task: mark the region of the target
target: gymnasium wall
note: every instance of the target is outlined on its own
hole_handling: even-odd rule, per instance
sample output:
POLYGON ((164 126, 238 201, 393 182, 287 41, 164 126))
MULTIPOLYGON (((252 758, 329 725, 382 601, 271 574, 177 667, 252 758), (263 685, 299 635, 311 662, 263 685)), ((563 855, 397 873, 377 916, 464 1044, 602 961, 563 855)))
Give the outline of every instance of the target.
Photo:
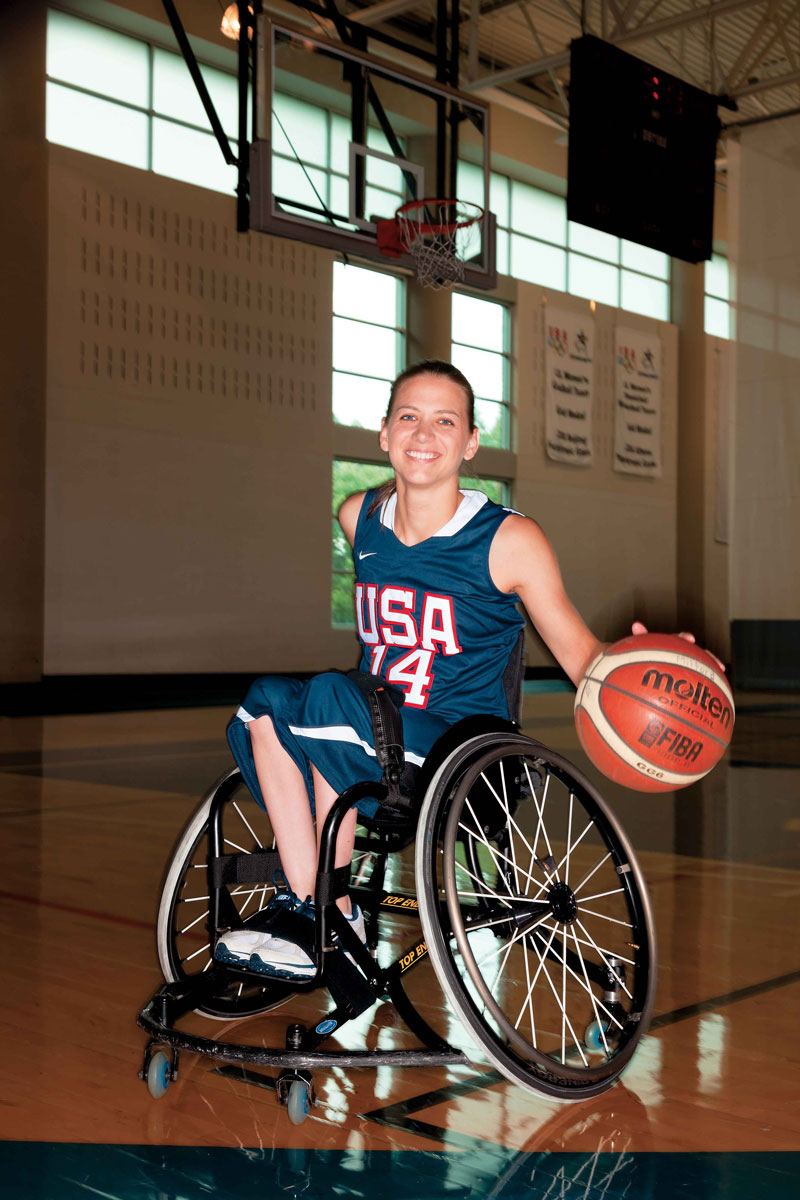
POLYGON ((735 353, 735 416, 733 525, 735 537, 731 565, 731 618, 747 620, 797 620, 800 616, 800 473, 797 459, 800 446, 800 204, 800 118, 795 117, 741 131, 741 142, 731 148, 732 190, 738 203, 731 215, 731 241, 738 266, 736 282, 738 325, 735 353))
MULTIPOLYGON (((330 416, 332 253, 294 242, 235 232, 233 199, 52 145, 50 155, 47 499, 45 673, 312 670, 354 661, 354 635, 329 628, 331 463, 332 454, 372 455, 374 435, 335 428, 330 416)), ((600 305, 594 315, 597 337, 596 466, 573 471, 544 458, 542 333, 547 302, 588 313, 588 302, 506 279, 500 291, 515 311, 514 381, 518 449, 514 503, 539 518, 557 548, 569 590, 600 636, 618 636, 634 616, 670 628, 675 614, 676 330, 668 325, 625 314, 623 323, 660 332, 665 350, 664 473, 660 480, 616 476, 610 469, 613 422, 613 327, 621 315, 600 305)), ((430 353, 422 326, 412 355, 430 353)), ((499 460, 487 451, 482 470, 491 474, 499 460)), ((546 661, 543 650, 531 645, 530 662, 546 661)), ((450 301, 438 298, 440 317, 450 301)))

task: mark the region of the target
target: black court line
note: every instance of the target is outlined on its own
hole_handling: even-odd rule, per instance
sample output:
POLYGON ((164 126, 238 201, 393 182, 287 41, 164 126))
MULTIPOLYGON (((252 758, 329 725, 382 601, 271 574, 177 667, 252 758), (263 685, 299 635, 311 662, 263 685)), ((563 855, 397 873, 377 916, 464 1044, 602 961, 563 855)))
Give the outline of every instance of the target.
POLYGON ((800 969, 775 978, 729 992, 674 1010, 653 1019, 650 1025, 651 1030, 661 1029, 700 1014, 713 1011, 726 1006, 800 981, 800 969))
POLYGON ((48 748, 25 751, 12 751, 0 753, 0 772, 18 774, 40 774, 50 768, 95 764, 140 762, 146 760, 203 755, 214 753, 227 753, 228 749, 225 739, 221 737, 213 739, 204 739, 150 743, 126 743, 121 745, 91 746, 72 748, 48 748))
POLYGON ((800 769, 800 762, 769 762, 761 760, 731 759, 729 763, 731 768, 744 768, 764 770, 791 770, 800 769))
MULTIPOLYGON (((505 1081, 505 1077, 498 1071, 490 1070, 383 1107, 358 1114, 361 1119, 454 1147, 466 1149, 473 1148, 480 1139, 415 1119, 411 1114, 472 1093, 505 1081)), ((786 974, 678 1008, 653 1018, 649 1027, 650 1031, 655 1031, 732 1004, 800 981, 800 969, 786 974)), ((264 1089, 275 1090, 274 1078, 236 1066, 223 1066, 216 1069, 215 1073, 239 1080, 264 1089)), ((491 1144, 480 1142, 483 1147, 491 1144)))
MULTIPOLYGON (((424 1137, 450 1142, 453 1135, 448 1130, 410 1119, 410 1114, 423 1108, 430 1107, 504 1081, 505 1077, 498 1071, 489 1071, 454 1084, 421 1094, 404 1101, 362 1114, 363 1118, 387 1126, 416 1133, 424 1137)), ((786 974, 676 1009, 654 1018, 648 1029, 654 1031, 778 988, 800 981, 800 969, 786 974)))

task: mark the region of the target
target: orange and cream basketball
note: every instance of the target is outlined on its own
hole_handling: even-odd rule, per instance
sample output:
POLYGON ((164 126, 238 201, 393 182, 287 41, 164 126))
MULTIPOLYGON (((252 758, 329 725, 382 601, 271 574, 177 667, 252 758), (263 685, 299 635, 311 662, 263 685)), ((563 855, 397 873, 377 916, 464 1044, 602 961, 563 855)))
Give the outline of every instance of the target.
POLYGON ((594 765, 613 781, 637 790, 656 792, 682 788, 704 777, 721 758, 731 738, 734 720, 734 703, 730 688, 716 660, 708 653, 679 636, 659 634, 632 635, 609 646, 592 662, 578 688, 575 704, 575 722, 581 744, 594 765))

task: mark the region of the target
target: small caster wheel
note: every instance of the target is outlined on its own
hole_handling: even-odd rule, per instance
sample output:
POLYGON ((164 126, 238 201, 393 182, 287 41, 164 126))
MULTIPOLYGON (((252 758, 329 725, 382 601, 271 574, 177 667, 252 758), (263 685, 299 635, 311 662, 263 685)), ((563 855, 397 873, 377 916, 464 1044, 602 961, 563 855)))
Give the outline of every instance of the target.
POLYGON ((310 1092, 308 1087, 302 1080, 293 1080, 289 1087, 287 1099, 288 1116, 292 1124, 301 1125, 305 1120, 310 1110, 310 1092))
POLYGON ((601 1053, 606 1053, 611 1044, 610 1029, 610 1022, 603 1022, 602 1028, 598 1020, 593 1020, 587 1026, 584 1035, 584 1044, 586 1049, 592 1052, 601 1053), (606 1040, 605 1045, 603 1039, 603 1034, 605 1034, 606 1040))
POLYGON ((155 1099, 159 1099, 164 1096, 171 1080, 172 1071, 168 1055, 163 1051, 157 1051, 152 1054, 147 1068, 146 1083, 151 1096, 155 1099))

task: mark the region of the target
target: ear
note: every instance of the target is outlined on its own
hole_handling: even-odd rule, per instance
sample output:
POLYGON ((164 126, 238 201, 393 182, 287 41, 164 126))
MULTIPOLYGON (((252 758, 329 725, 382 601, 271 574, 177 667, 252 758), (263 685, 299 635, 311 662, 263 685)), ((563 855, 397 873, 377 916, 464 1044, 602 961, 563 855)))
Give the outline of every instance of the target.
POLYGON ((472 432, 463 456, 464 461, 468 461, 474 457, 478 450, 480 441, 480 432, 477 426, 472 432))
POLYGON ((388 438, 386 430, 387 423, 385 417, 381 421, 381 426, 379 436, 379 443, 380 447, 384 452, 388 452, 388 438))

